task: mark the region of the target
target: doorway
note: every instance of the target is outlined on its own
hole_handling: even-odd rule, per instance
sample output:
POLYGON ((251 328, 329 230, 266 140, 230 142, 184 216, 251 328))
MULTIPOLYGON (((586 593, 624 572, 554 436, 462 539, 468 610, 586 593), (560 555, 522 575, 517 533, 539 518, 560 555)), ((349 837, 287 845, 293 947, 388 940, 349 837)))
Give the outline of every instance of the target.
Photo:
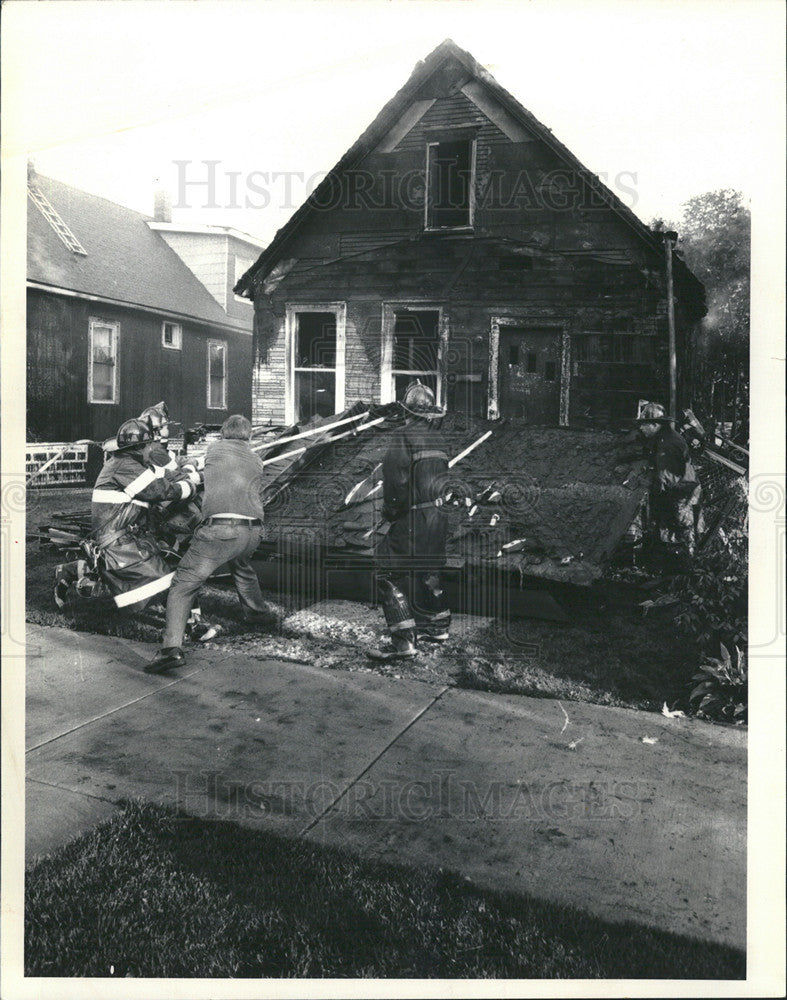
POLYGON ((554 328, 542 328, 526 326, 506 326, 499 330, 499 414, 503 417, 508 416, 525 418, 529 423, 556 426, 560 423, 561 379, 561 330, 554 328))

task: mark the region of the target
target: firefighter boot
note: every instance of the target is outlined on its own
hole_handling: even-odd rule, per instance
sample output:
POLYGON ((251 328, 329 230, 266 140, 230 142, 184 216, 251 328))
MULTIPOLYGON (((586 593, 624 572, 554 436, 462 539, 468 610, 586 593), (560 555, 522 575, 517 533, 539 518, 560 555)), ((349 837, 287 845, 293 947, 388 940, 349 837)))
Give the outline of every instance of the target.
POLYGON ((442 643, 448 639, 451 620, 451 613, 445 606, 441 581, 438 573, 430 572, 416 577, 416 602, 414 608, 418 640, 434 643, 442 643))
POLYGON ((391 646, 369 651, 367 655, 373 659, 382 661, 409 658, 417 656, 415 624, 409 604, 405 595, 392 581, 383 578, 378 583, 380 601, 391 638, 391 646))

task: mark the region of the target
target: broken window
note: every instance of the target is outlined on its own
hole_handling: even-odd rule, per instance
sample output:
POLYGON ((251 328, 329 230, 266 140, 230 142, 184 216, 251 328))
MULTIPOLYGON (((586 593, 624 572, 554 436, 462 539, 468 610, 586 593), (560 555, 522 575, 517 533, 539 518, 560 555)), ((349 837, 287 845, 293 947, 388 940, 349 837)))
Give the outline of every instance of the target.
POLYGON ((336 413, 337 318, 335 312, 296 312, 294 334, 294 422, 304 422, 315 416, 328 416, 336 413))
POLYGON ((527 357, 527 373, 537 373, 537 354, 534 352, 528 352, 527 357))
POLYGON ((93 403, 107 403, 112 404, 118 402, 118 351, 120 327, 118 323, 111 323, 91 318, 89 326, 88 402, 93 403))
POLYGON ((208 360, 207 387, 207 408, 212 409, 226 409, 226 359, 227 345, 223 342, 210 340, 207 342, 208 360))
POLYGON ((544 379, 547 381, 555 381, 556 373, 556 363, 553 361, 546 361, 544 368, 544 379))
POLYGON ((393 335, 393 359, 392 370, 394 399, 401 399, 406 387, 417 378, 435 392, 435 398, 439 400, 439 311, 411 311, 395 311, 393 335))
POLYGON ((519 344, 511 344, 509 347, 509 365, 514 366, 519 365, 519 344))
POLYGON ((472 225, 473 159, 474 140, 470 139, 455 140, 430 143, 427 147, 427 184, 426 229, 468 227, 472 225))

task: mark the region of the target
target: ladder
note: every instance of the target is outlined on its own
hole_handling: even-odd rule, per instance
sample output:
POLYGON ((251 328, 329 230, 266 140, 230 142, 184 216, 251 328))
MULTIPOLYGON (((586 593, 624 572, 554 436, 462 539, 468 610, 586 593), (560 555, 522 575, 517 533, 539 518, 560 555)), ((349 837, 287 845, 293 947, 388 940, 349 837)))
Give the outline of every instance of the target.
POLYGON ((87 256, 87 252, 55 209, 39 189, 33 184, 28 184, 28 194, 39 209, 56 234, 68 249, 77 254, 87 256))

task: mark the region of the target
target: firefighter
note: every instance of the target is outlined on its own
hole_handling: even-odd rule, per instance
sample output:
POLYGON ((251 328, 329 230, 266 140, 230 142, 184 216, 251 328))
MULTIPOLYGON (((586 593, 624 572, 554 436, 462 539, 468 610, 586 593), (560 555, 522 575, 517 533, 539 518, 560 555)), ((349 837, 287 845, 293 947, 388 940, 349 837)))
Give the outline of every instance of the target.
MULTIPOLYGON (((188 477, 190 473, 199 471, 205 464, 198 459, 177 458, 167 447, 170 435, 169 426, 170 421, 168 408, 164 400, 143 410, 138 419, 149 423, 153 437, 152 442, 146 446, 145 455, 147 464, 155 470, 163 468, 167 477, 177 480, 188 477)), ((156 533, 165 544, 180 552, 202 520, 200 499, 196 496, 185 504, 179 504, 175 514, 168 512, 156 523, 156 533)), ((212 638, 222 630, 220 625, 203 620, 200 606, 195 605, 187 622, 187 633, 192 640, 204 642, 212 638)))
POLYGON ((151 465, 164 467, 170 473, 175 473, 179 470, 180 466, 176 458, 167 448, 169 437, 169 413, 165 402, 161 401, 153 406, 145 408, 138 419, 146 422, 151 426, 152 440, 146 450, 146 458, 151 465))
POLYGON ((442 509, 442 497, 448 477, 448 458, 440 427, 443 410, 436 406, 433 390, 416 380, 407 387, 401 404, 406 414, 405 425, 395 431, 382 465, 383 489, 383 517, 391 524, 376 553, 378 565, 378 595, 391 639, 391 647, 370 652, 370 657, 384 660, 416 656, 418 641, 441 642, 448 638, 451 616, 444 599, 441 577, 446 555, 447 520, 442 509))
POLYGON ((701 488, 692 461, 689 447, 684 439, 674 428, 674 419, 667 417, 663 405, 650 401, 643 406, 637 421, 639 432, 646 440, 652 465, 652 474, 649 501, 650 520, 664 551, 675 556, 678 568, 686 569, 694 553, 701 495, 701 488))
POLYGON ((92 540, 98 550, 101 581, 111 594, 116 608, 131 611, 141 610, 156 596, 168 589, 173 576, 148 525, 148 511, 151 506, 174 500, 186 500, 194 495, 201 476, 195 470, 179 481, 167 479, 163 467, 151 468, 146 463, 146 448, 154 440, 150 426, 146 421, 131 419, 121 425, 116 436, 116 451, 110 454, 96 481, 92 495, 92 540))
MULTIPOLYGON (((178 458, 166 448, 169 438, 169 415, 167 405, 163 401, 144 410, 137 419, 147 423, 151 428, 152 440, 145 447, 144 457, 147 465, 155 471, 164 470, 166 478, 177 480, 188 478, 190 473, 200 471, 204 463, 197 459, 178 458)), ((178 505, 178 509, 174 515, 169 514, 160 519, 156 527, 162 532, 168 542, 173 542, 177 548, 184 537, 190 537, 201 521, 201 510, 198 498, 194 497, 189 503, 178 505)))
POLYGON ((200 588, 221 565, 228 564, 246 621, 260 624, 271 624, 271 613, 261 594, 258 578, 250 560, 259 545, 263 520, 262 487, 264 480, 262 461, 250 447, 252 425, 245 416, 237 414, 228 418, 221 427, 221 439, 209 445, 205 458, 204 479, 203 520, 193 537, 189 548, 179 565, 167 601, 166 625, 161 647, 144 669, 149 673, 159 673, 183 665, 185 659, 182 648, 185 627, 192 603, 200 588))

